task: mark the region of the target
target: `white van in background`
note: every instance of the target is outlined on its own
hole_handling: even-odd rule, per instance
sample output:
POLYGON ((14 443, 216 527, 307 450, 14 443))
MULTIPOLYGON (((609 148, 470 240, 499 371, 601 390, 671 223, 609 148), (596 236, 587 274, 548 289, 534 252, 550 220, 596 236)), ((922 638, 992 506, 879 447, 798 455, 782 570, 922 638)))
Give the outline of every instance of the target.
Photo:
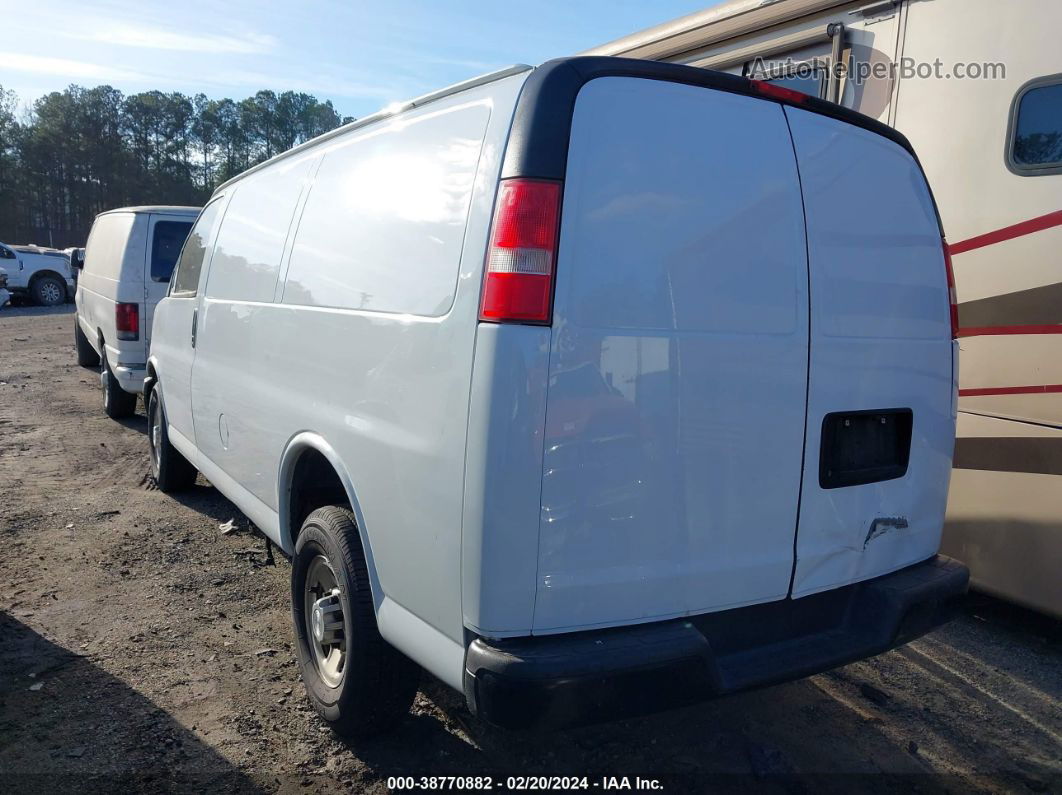
POLYGON ((12 294, 29 298, 34 304, 42 306, 55 306, 65 303, 74 290, 74 280, 69 258, 64 252, 35 246, 21 246, 0 244, 0 264, 8 273, 8 289, 12 294))
POLYGON ((175 261, 200 208, 167 206, 143 206, 117 209, 101 213, 94 222, 81 263, 75 298, 76 308, 74 336, 78 364, 87 367, 100 366, 105 412, 115 419, 134 413, 137 396, 142 390, 154 307, 165 294, 175 261))
POLYGON ((488 75, 351 124, 283 154, 220 187, 193 227, 155 321, 145 389, 154 476, 163 492, 190 485, 198 469, 292 559, 292 610, 300 669, 313 706, 340 733, 383 729, 406 713, 418 683, 414 661, 462 692, 472 712, 503 726, 561 725, 648 711, 822 671, 902 644, 946 621, 968 582, 964 566, 937 555, 947 495, 956 412, 955 352, 942 233, 928 186, 908 142, 892 129, 836 105, 744 78, 680 66, 613 58, 569 58, 488 75), (877 196, 874 213, 838 197, 877 196))

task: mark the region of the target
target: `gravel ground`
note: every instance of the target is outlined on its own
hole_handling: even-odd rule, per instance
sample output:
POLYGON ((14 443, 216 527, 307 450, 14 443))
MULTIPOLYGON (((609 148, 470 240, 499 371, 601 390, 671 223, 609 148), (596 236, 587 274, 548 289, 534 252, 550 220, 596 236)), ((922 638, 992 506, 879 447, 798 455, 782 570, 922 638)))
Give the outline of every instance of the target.
POLYGON ((246 518, 204 480, 177 500, 155 490, 149 474, 144 415, 117 423, 103 416, 97 374, 74 365, 71 307, 0 309, 0 791, 146 790, 159 791, 386 791, 389 775, 490 775, 501 789, 507 776, 558 774, 590 777, 631 776, 660 779, 668 791, 879 791, 1062 791, 1062 634, 1059 623, 984 597, 972 597, 964 617, 901 650, 823 675, 640 720, 548 734, 516 734, 491 729, 470 717, 460 696, 426 675, 408 723, 392 737, 358 745, 334 738, 307 706, 296 672, 288 610, 288 565, 280 556, 272 566, 246 518), (223 536, 217 526, 235 518, 238 531, 223 536))

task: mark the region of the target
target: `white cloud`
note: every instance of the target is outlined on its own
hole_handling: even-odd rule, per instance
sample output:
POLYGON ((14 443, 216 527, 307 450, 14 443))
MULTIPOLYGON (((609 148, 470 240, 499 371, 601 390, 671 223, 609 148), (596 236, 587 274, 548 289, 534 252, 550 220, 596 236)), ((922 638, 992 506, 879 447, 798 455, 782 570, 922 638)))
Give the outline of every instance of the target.
POLYGON ((133 71, 82 61, 68 59, 0 51, 0 67, 17 71, 58 76, 65 80, 88 79, 107 81, 132 80, 141 79, 143 75, 133 71))
POLYGON ((272 51, 277 46, 277 39, 270 35, 251 32, 242 35, 188 34, 148 26, 116 23, 110 23, 92 31, 64 34, 74 38, 121 46, 186 52, 228 54, 260 54, 272 51))

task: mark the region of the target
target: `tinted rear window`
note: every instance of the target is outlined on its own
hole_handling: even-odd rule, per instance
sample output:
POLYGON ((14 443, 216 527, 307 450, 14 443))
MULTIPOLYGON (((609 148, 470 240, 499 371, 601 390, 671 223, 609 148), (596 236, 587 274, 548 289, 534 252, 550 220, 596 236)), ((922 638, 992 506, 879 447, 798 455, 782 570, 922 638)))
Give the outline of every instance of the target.
POLYGON ((156 282, 168 282, 187 235, 192 226, 192 222, 160 221, 155 224, 151 255, 150 274, 152 280, 156 282))

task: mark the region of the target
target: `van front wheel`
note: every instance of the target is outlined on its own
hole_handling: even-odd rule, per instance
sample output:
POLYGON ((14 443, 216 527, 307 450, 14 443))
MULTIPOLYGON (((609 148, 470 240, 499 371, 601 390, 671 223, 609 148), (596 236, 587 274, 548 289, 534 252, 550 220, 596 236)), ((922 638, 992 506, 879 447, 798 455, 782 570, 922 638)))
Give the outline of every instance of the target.
POLYGON ((168 435, 168 428, 160 396, 160 389, 157 385, 149 394, 147 407, 149 446, 151 456, 152 474, 158 488, 164 493, 172 493, 190 488, 196 480, 197 470, 170 442, 168 435))
POLYGON ((342 507, 325 507, 312 512, 303 524, 296 545, 291 574, 292 608, 298 660, 305 688, 316 711, 339 735, 365 737, 390 730, 407 715, 418 686, 419 668, 382 638, 377 627, 367 567, 353 513, 342 507))

